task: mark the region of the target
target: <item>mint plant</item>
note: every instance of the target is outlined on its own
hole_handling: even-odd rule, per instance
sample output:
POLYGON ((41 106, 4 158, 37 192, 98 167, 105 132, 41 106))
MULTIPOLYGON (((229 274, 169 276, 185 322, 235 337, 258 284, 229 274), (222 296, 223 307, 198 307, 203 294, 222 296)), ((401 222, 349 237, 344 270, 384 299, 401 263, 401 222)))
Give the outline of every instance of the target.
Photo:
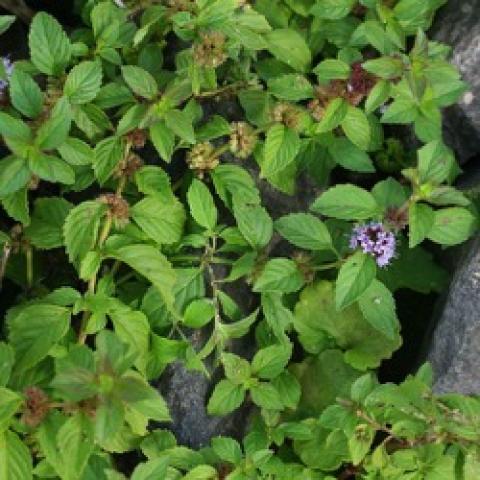
MULTIPOLYGON (((421 293, 440 292, 445 284, 445 273, 434 261, 431 244, 447 247, 463 243, 478 229, 478 212, 467 195, 453 187, 460 168, 442 138, 441 108, 454 104, 467 88, 448 59, 449 47, 429 40, 425 33, 443 0, 258 0, 251 2, 240 0, 77 0, 76 9, 82 24, 68 32, 49 14, 41 11, 32 18, 28 38, 30 58, 14 61, 6 56, 0 64, 0 134, 4 145, 0 167, 2 280, 17 289, 14 298, 5 298, 5 317, 0 345, 0 478, 10 480, 57 478, 62 480, 117 479, 251 480, 332 479, 472 479, 480 476, 480 400, 458 395, 436 396, 432 391, 432 375, 428 365, 399 385, 379 383, 375 371, 402 343, 394 293, 404 287, 421 293), (210 445, 197 451, 180 444, 169 429, 172 414, 155 385, 174 361, 207 377, 223 372, 204 407, 210 416, 223 416, 249 405, 245 438, 215 437, 210 445), (266 190, 293 197, 306 194, 297 188, 299 178, 307 178, 318 194, 308 210, 279 215, 263 198, 266 190), (389 125, 409 124, 422 145, 411 159, 389 125), (248 312, 232 292, 240 285, 249 290, 253 306, 248 312), (133 471, 121 471, 118 457, 136 451, 133 471), (252 356, 240 354, 233 347, 237 339, 256 345, 252 356), (352 182, 333 184, 333 169, 352 182)), ((5 33, 16 18, 0 16, 0 32, 5 33)))

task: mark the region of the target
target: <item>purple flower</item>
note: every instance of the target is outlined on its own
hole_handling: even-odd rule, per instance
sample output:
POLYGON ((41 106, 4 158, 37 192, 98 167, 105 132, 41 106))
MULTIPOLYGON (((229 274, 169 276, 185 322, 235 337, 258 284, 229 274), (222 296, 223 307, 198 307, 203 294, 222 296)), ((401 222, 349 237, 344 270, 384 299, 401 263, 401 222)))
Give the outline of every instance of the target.
POLYGON ((363 252, 372 255, 375 259, 378 266, 383 267, 387 266, 395 255, 396 243, 395 235, 391 232, 386 230, 382 223, 374 222, 369 222, 371 223, 356 226, 353 230, 350 240, 350 249, 362 248, 363 252))
POLYGON ((14 66, 13 64, 8 57, 4 57, 0 59, 3 63, 4 69, 6 74, 6 78, 2 79, 0 79, 0 93, 2 92, 8 87, 10 78, 13 72, 14 66))

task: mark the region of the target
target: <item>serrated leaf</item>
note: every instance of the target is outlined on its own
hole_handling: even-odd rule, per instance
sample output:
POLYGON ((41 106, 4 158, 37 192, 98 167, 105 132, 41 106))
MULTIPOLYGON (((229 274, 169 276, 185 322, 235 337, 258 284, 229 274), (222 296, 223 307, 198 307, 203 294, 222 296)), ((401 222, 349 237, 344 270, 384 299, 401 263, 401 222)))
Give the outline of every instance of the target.
POLYGON ((71 57, 71 43, 59 22, 52 16, 44 12, 41 12, 36 14, 30 26, 29 43, 31 58, 36 68, 46 75, 58 76, 62 73, 69 62, 71 57))
POLYGON ((238 197, 234 197, 234 214, 236 220, 240 231, 249 244, 256 249, 262 248, 268 244, 273 234, 273 222, 266 209, 258 205, 246 204, 239 200, 235 200, 238 197))
POLYGON ((54 183, 62 183, 68 185, 75 183, 75 173, 71 166, 56 156, 47 155, 40 152, 32 155, 29 159, 29 166, 32 172, 42 179, 54 183))
POLYGON ((336 283, 336 294, 335 292, 336 307, 340 310, 350 305, 358 299, 370 286, 376 275, 376 266, 375 261, 372 256, 359 251, 355 253, 344 263, 340 269, 336 283))
POLYGON ((186 217, 183 204, 173 197, 168 201, 159 196, 147 196, 131 208, 131 216, 144 232, 158 244, 172 244, 178 242, 181 238, 186 217))
POLYGON ((313 87, 307 79, 306 77, 298 74, 285 74, 268 80, 268 88, 271 93, 278 98, 285 100, 297 102, 298 101, 309 99, 314 97, 314 91, 313 87))
POLYGON ((292 213, 279 219, 275 223, 275 227, 278 232, 291 243, 296 246, 309 250, 327 250, 332 248, 332 242, 330 234, 326 226, 316 217, 310 214, 298 213, 292 213))
POLYGON ((40 88, 30 75, 18 68, 15 68, 11 77, 9 91, 11 100, 14 107, 24 115, 31 118, 35 118, 42 112, 44 96, 40 88))
POLYGON ((153 144, 163 160, 168 163, 170 162, 174 151, 175 143, 175 137, 173 132, 166 125, 164 121, 153 124, 150 128, 150 138, 153 144))
POLYGON ((374 197, 371 193, 357 186, 347 184, 345 185, 338 185, 331 188, 321 195, 314 203, 311 208, 315 212, 336 218, 347 220, 361 220, 371 218, 375 216, 379 209, 374 197))
POLYGON ((325 133, 333 130, 339 126, 345 118, 347 114, 348 110, 348 103, 342 98, 336 98, 329 102, 326 108, 321 121, 316 127, 316 133, 325 133))
POLYGON ((295 292, 301 289, 305 282, 303 275, 295 263, 291 260, 284 258, 276 258, 268 261, 259 277, 256 281, 253 290, 256 292, 275 292, 290 293, 295 292))
POLYGON ((104 139, 96 145, 94 151, 93 166, 96 177, 101 184, 105 183, 110 177, 115 169, 123 158, 124 151, 124 147, 120 138, 116 136, 112 136, 104 139))
POLYGON ((167 128, 168 128, 183 140, 191 144, 195 144, 195 135, 192 123, 192 119, 186 112, 174 109, 169 111, 165 115, 165 121, 167 128))
POLYGON ((232 382, 228 380, 222 380, 216 385, 207 405, 207 410, 210 415, 222 416, 232 412, 243 403, 245 396, 245 391, 243 387, 239 385, 236 385, 232 382))
POLYGON ((212 196, 207 186, 202 182, 194 178, 187 194, 187 198, 192 216, 197 223, 209 231, 213 231, 217 223, 218 213, 212 196))
POLYGON ((0 198, 4 198, 18 191, 27 184, 30 179, 31 174, 24 159, 9 156, 0 160, 0 198))
POLYGON ((350 170, 365 173, 371 173, 375 172, 375 168, 368 154, 359 148, 346 138, 336 138, 333 143, 329 147, 329 151, 334 161, 343 167, 350 170))
POLYGON ((158 94, 158 86, 153 76, 141 67, 130 65, 122 66, 122 74, 125 81, 134 93, 149 100, 153 100, 158 94))
POLYGON ((286 28, 284 29, 277 29, 270 32, 265 35, 269 51, 279 60, 285 63, 298 71, 305 72, 308 68, 311 62, 311 52, 304 38, 295 30, 286 28))
POLYGON ((267 178, 278 173, 290 165, 295 159, 300 149, 300 139, 298 135, 294 130, 287 128, 281 124, 276 124, 268 130, 265 145, 264 156, 264 160, 262 164, 262 176, 267 178))
POLYGON ((70 319, 71 313, 68 308, 46 304, 34 304, 24 307, 9 320, 9 341, 15 352, 15 370, 18 372, 24 372, 46 357, 51 348, 60 340, 65 336, 70 325, 70 319))
POLYGON ((368 150, 371 140, 371 129, 369 121, 364 112, 360 109, 355 107, 349 106, 346 114, 341 123, 342 129, 351 142, 364 151, 368 150))
POLYGON ((413 248, 422 242, 427 237, 433 226, 435 218, 435 214, 432 208, 425 204, 421 203, 413 203, 409 209, 409 247, 413 248))
POLYGON ((464 242, 473 234, 478 224, 478 220, 469 210, 458 207, 452 207, 435 211, 434 223, 432 228, 429 232, 427 236, 430 240, 443 245, 450 246, 456 245, 464 242))
POLYGON ((391 292, 382 283, 377 280, 373 280, 369 287, 360 297, 358 301, 360 309, 368 323, 374 328, 391 340, 394 340, 398 334, 399 328, 399 322, 396 313, 396 308, 395 301, 391 292))
POLYGON ((291 345, 285 345, 274 345, 258 350, 253 359, 251 364, 252 372, 255 375, 263 379, 272 379, 280 375, 286 367, 290 359, 292 352, 291 345))
POLYGON ((43 124, 37 132, 35 143, 41 150, 51 150, 55 149, 61 145, 66 141, 71 126, 72 118, 72 114, 71 107, 67 98, 63 97, 55 104, 48 120, 43 124))
POLYGON ((283 410, 284 406, 279 393, 272 384, 266 383, 260 383, 257 385, 253 386, 250 390, 251 397, 253 402, 258 406, 265 409, 272 410, 283 410))
POLYGON ((108 208, 105 204, 95 201, 86 201, 73 208, 69 213, 65 221, 63 229, 63 234, 67 253, 71 262, 76 264, 91 250, 95 247, 101 220, 108 208))
POLYGON ((99 92, 102 82, 102 70, 100 62, 90 61, 85 61, 76 65, 69 73, 64 86, 64 93, 72 104, 83 104, 93 101, 99 92))
POLYGON ((7 480, 29 480, 33 478, 33 473, 32 458, 29 450, 26 446, 15 433, 8 430, 4 432, 0 432, 0 478, 7 480))

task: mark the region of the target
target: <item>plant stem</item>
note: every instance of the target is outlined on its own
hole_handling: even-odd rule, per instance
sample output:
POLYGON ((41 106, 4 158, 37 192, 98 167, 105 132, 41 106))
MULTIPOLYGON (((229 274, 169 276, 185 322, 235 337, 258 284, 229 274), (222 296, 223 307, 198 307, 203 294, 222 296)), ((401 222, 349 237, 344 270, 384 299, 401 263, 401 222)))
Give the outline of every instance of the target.
POLYGON ((28 246, 25 251, 26 263, 26 271, 27 289, 30 291, 33 285, 33 250, 30 244, 28 246))

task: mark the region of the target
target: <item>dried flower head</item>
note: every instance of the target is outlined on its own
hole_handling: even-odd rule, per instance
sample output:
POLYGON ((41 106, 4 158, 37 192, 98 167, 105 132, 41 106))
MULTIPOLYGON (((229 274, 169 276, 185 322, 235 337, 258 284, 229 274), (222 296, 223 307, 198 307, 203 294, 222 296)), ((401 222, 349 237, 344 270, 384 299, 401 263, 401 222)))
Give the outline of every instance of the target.
POLYGON ((372 255, 375 259, 378 266, 383 267, 387 266, 395 255, 396 247, 396 241, 394 233, 386 230, 383 224, 378 222, 369 222, 371 223, 356 226, 353 230, 350 240, 350 248, 353 249, 361 248, 363 252, 372 255))
POLYGON ((404 208, 390 207, 387 211, 385 217, 385 223, 390 226, 393 230, 397 231, 397 232, 405 228, 408 224, 408 209, 404 208))
POLYGON ((129 220, 129 204, 120 196, 112 193, 108 193, 100 196, 99 201, 106 204, 109 208, 109 212, 113 219, 114 223, 117 228, 123 228, 128 224, 129 220))
POLYGON ((196 145, 190 150, 187 156, 187 161, 189 168, 195 171, 200 178, 203 178, 206 172, 214 170, 219 164, 219 159, 215 152, 214 146, 209 142, 204 142, 196 145))
POLYGON ((227 58, 227 55, 225 51, 225 46, 226 38, 221 32, 204 32, 200 34, 200 41, 194 45, 194 50, 193 54, 195 63, 201 66, 209 68, 216 68, 225 62, 227 58))
POLYGON ((125 177, 128 178, 132 178, 137 171, 144 165, 144 163, 141 157, 134 153, 130 153, 127 158, 121 161, 118 165, 113 175, 117 178, 125 177))
POLYGON ((175 12, 192 12, 195 10, 196 6, 195 0, 168 0, 167 5, 175 12))
POLYGON ((25 408, 21 418, 21 421, 26 425, 33 428, 39 425, 48 413, 50 406, 49 398, 44 391, 37 387, 29 387, 24 392, 26 397, 25 408))
POLYGON ((230 151, 236 156, 241 159, 246 159, 252 154, 258 141, 258 136, 252 126, 245 122, 236 122, 232 124, 232 132, 230 136, 230 151))
POLYGON ((312 257, 308 254, 304 252, 294 252, 293 259, 297 266, 300 272, 302 273, 306 283, 312 283, 315 279, 315 271, 312 265, 312 257))
POLYGON ((126 138, 131 144, 134 148, 140 149, 144 147, 146 143, 147 139, 147 134, 145 130, 138 128, 127 134, 126 138))
POLYGON ((272 113, 272 117, 273 121, 277 122, 282 123, 287 127, 296 130, 300 127, 303 111, 298 107, 292 104, 285 102, 279 102, 273 109, 272 113))

